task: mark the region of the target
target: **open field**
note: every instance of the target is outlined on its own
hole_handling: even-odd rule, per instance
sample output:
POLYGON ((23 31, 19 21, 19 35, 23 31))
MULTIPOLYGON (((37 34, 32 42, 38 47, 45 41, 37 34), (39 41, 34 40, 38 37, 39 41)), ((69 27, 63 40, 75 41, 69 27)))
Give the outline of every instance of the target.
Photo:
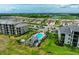
POLYGON ((56 45, 55 42, 57 38, 55 37, 56 35, 52 33, 48 33, 48 34, 47 38, 43 41, 39 47, 30 47, 23 44, 21 45, 16 42, 17 39, 25 38, 29 38, 27 37, 30 36, 35 32, 28 32, 30 33, 17 37, 5 35, 0 35, 0 54, 3 55, 3 54, 6 55, 32 55, 30 54, 35 55, 69 55, 67 54, 75 55, 79 54, 79 49, 74 49, 73 51, 73 49, 66 46, 61 47, 61 46, 56 45))

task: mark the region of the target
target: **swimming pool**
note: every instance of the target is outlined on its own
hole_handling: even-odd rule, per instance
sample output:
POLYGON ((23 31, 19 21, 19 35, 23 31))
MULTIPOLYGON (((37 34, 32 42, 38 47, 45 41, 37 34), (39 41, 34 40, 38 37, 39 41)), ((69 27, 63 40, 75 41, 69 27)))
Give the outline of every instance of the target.
POLYGON ((42 39, 44 36, 45 35, 41 33, 37 33, 36 37, 39 39, 42 39))
POLYGON ((30 42, 29 45, 32 46, 37 46, 42 42, 40 41, 46 37, 46 34, 42 32, 38 33, 37 33, 30 38, 30 42))

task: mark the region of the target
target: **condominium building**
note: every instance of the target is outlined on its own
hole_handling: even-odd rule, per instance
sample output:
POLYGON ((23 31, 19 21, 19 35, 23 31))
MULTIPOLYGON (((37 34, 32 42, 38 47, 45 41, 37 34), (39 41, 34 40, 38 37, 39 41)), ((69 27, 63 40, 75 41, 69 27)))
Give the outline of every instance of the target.
POLYGON ((13 35, 20 35, 26 33, 28 31, 28 27, 26 23, 22 21, 14 19, 0 19, 0 33, 4 34, 13 35))
POLYGON ((60 28, 58 31, 59 43, 62 45, 67 44, 71 46, 78 47, 79 49, 79 25, 76 25, 72 24, 74 25, 69 25, 61 27, 60 28))

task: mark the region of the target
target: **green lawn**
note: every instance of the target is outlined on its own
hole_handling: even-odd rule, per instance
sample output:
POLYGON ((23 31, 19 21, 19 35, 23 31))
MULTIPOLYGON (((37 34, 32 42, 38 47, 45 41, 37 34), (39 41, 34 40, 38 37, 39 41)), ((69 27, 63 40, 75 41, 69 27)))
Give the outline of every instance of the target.
MULTIPOLYGON (((2 49, 4 50, 0 50, 0 54, 3 55, 3 54, 8 55, 6 54, 11 55, 19 55, 17 54, 22 55, 49 55, 47 54, 52 55, 71 55, 69 54, 74 55, 72 54, 76 55, 79 54, 79 49, 73 49, 69 47, 65 46, 62 47, 55 44, 55 42, 57 38, 56 36, 58 36, 53 33, 46 33, 48 34, 46 39, 43 41, 39 47, 31 47, 24 45, 25 44, 20 45, 15 41, 18 39, 25 38, 29 39, 27 38, 29 37, 36 32, 31 32, 33 31, 27 33, 27 34, 17 37, 11 36, 9 39, 9 36, 1 35, 0 36, 0 40, 2 38, 4 40, 5 39, 9 42, 3 42, 6 43, 3 47, 6 47, 2 49)), ((0 41, 0 42, 1 42, 2 41, 0 41)), ((0 48, 1 48, 1 47, 0 46, 0 48)))

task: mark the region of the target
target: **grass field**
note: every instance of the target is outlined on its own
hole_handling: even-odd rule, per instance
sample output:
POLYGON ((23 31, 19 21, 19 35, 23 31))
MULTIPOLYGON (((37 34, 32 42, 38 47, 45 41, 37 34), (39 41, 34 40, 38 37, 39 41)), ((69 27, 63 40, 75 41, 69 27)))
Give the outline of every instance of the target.
POLYGON ((10 36, 10 37, 7 35, 0 35, 0 54, 3 55, 75 55, 79 54, 79 49, 73 49, 69 47, 65 46, 62 47, 55 44, 55 42, 57 38, 55 37, 56 35, 52 33, 48 33, 47 38, 43 41, 39 47, 30 47, 26 45, 22 44, 23 45, 19 45, 16 41, 18 39, 24 38, 28 39, 28 37, 30 37, 33 33, 34 35, 34 32, 30 32, 26 34, 18 37, 10 36))

